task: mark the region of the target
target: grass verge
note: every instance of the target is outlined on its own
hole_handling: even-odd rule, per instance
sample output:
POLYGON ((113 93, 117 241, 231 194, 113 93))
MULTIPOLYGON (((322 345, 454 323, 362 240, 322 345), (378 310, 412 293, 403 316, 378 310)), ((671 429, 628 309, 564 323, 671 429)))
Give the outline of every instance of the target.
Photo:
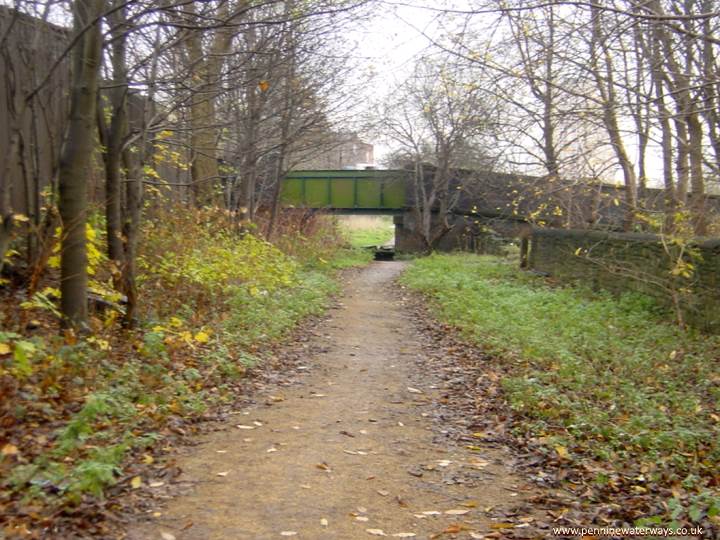
POLYGON ((654 508, 656 515, 637 516, 636 524, 720 523, 720 338, 684 331, 668 322, 650 298, 632 294, 616 297, 576 288, 560 288, 518 270, 513 263, 489 256, 459 255, 435 255, 415 261, 402 278, 404 284, 427 295, 437 318, 458 328, 466 338, 490 353, 502 364, 505 375, 502 384, 505 398, 514 413, 516 434, 521 434, 565 465, 580 469, 590 498, 605 500, 628 497, 642 509, 654 508))

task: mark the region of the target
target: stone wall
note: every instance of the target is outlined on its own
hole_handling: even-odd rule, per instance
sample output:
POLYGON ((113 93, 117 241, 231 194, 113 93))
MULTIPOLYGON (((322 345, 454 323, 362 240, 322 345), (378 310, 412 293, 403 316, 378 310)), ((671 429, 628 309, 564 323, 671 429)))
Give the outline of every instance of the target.
POLYGON ((680 248, 663 241, 661 237, 653 235, 617 233, 584 230, 536 229, 532 231, 528 261, 529 268, 549 275, 561 281, 582 283, 596 289, 603 289, 618 293, 628 291, 637 291, 653 296, 668 305, 672 305, 673 293, 678 298, 688 322, 705 331, 720 332, 720 239, 699 242, 691 247, 701 257, 685 256, 684 259, 695 267, 690 277, 674 276, 671 272, 680 254, 680 248))

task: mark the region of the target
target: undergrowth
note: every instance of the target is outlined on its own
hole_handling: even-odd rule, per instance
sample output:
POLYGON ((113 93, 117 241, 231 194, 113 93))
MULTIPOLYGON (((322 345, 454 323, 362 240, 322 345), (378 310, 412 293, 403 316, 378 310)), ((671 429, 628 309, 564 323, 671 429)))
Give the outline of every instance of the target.
MULTIPOLYGON (((4 396, 0 409, 0 509, 5 516, 0 522, 9 531, 24 504, 46 507, 45 516, 65 506, 103 498, 109 487, 126 480, 129 488, 140 488, 145 480, 141 476, 127 477, 128 462, 153 463, 152 449, 168 434, 166 426, 178 419, 191 419, 236 398, 236 383, 271 351, 274 343, 307 316, 321 313, 337 287, 335 270, 368 262, 371 255, 347 247, 332 220, 319 216, 288 216, 280 225, 271 244, 250 228, 240 232, 221 211, 156 211, 156 218, 145 223, 138 266, 141 309, 138 329, 124 332, 118 325, 119 313, 114 309, 93 313, 91 335, 80 339, 71 334, 58 335, 52 271, 44 290, 18 306, 5 297, 5 305, 13 309, 13 317, 5 317, 0 337, 0 382, 4 396)), ((111 285, 111 267, 99 256, 94 274, 99 287, 111 285)), ((102 251, 103 220, 95 219, 91 228, 93 243, 102 251)))
POLYGON ((517 419, 517 430, 548 449, 556 457, 583 468, 599 487, 644 497, 655 497, 666 511, 641 523, 674 523, 707 519, 718 521, 720 510, 719 477, 720 453, 720 338, 683 330, 672 324, 650 298, 632 293, 617 297, 576 288, 551 286, 543 280, 519 271, 515 264, 497 257, 459 255, 435 255, 415 261, 402 278, 405 284, 428 295, 438 318, 457 327, 464 335, 498 359, 507 374, 502 383, 505 396, 517 419))

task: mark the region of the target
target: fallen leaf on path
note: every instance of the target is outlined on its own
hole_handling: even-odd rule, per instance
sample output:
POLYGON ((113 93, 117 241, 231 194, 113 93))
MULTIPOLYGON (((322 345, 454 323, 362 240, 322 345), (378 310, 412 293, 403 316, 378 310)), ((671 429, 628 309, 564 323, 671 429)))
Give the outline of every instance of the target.
POLYGON ((325 462, 315 464, 316 468, 329 472, 332 470, 329 465, 325 462))
POLYGON ((166 483, 162 481, 154 481, 149 484, 150 487, 153 488, 160 487, 164 485, 166 483))
POLYGON ((377 490, 378 491, 376 492, 382 496, 387 496, 391 493, 389 491, 381 489, 377 490))
POLYGON ((422 514, 427 516, 434 515, 441 515, 441 512, 437 511, 423 511, 422 514))
POLYGON ((326 394, 318 393, 311 393, 311 397, 326 397, 326 394))
POLYGON ((472 539, 477 540, 483 540, 485 537, 485 535, 478 533, 474 532, 470 532, 469 534, 472 539))
POLYGON ((344 449, 343 448, 343 452, 347 454, 354 455, 358 455, 358 452, 350 450, 344 449))
POLYGON ((258 427, 262 427, 263 425, 264 424, 258 421, 254 421, 253 424, 258 427))
POLYGON ((0 453, 4 456, 17 455, 19 452, 18 447, 12 444, 5 444, 0 451, 0 453))
POLYGON ((131 479, 130 484, 133 490, 134 489, 139 489, 143 484, 142 479, 140 476, 136 476, 131 479))
POLYGON ((219 472, 218 471, 217 476, 224 477, 228 475, 229 473, 229 471, 225 471, 223 472, 219 472))
POLYGON ((462 515, 466 514, 470 512, 470 510, 466 509, 453 509, 445 511, 445 514, 450 515, 462 515))
POLYGON ((339 433, 346 436, 353 438, 356 436, 345 430, 341 430, 339 433))
POLYGON ((437 460, 438 466, 443 467, 448 467, 452 462, 453 461, 447 460, 437 460))
POLYGON ((244 430, 252 430, 256 428, 254 426, 244 425, 241 425, 243 424, 235 426, 239 429, 244 430))
POLYGON ((359 433, 365 435, 369 434, 368 433, 368 431, 364 429, 359 430, 359 433))
POLYGON ((369 534, 377 536, 387 536, 385 532, 381 529, 366 529, 366 532, 369 534))
POLYGON ((403 427, 406 425, 402 422, 398 421, 398 423, 397 423, 399 427, 403 427))
POLYGON ((452 524, 446 528, 443 532, 437 535, 434 535, 430 538, 436 538, 443 534, 456 534, 469 529, 467 526, 460 524, 452 524))
POLYGON ((176 540, 176 538, 173 534, 166 532, 161 532, 160 535, 162 540, 176 540))
POLYGON ((311 486, 306 484, 303 484, 299 486, 302 488, 305 489, 311 489, 311 486))
POLYGON ((407 391, 411 393, 420 394, 424 393, 422 392, 424 391, 411 387, 407 387, 407 391))
POLYGON ((514 528, 515 525, 512 523, 506 523, 500 522, 502 523, 493 523, 489 526, 493 529, 507 529, 514 528))
POLYGON ((323 527, 327 527, 328 525, 329 524, 327 519, 326 518, 322 518, 320 521, 321 526, 323 527))
POLYGON ((223 454, 227 453, 227 450, 217 450, 216 453, 223 454))
POLYGON ((361 522, 368 522, 369 520, 369 518, 365 516, 355 516, 354 520, 361 522))
POLYGON ((295 531, 283 531, 279 534, 282 536, 288 537, 291 536, 296 536, 298 533, 295 531))
POLYGON ((396 496, 395 499, 398 504, 402 507, 406 507, 408 506, 406 502, 399 496, 396 496))
POLYGON ((251 442, 255 439, 251 438, 244 438, 243 441, 246 442, 251 442))
POLYGON ((270 453, 277 452, 278 450, 277 448, 273 447, 266 449, 266 453, 270 453))
POLYGON ((569 453, 566 447, 565 447, 561 445, 558 445, 554 447, 558 455, 561 459, 566 459, 569 457, 569 453))

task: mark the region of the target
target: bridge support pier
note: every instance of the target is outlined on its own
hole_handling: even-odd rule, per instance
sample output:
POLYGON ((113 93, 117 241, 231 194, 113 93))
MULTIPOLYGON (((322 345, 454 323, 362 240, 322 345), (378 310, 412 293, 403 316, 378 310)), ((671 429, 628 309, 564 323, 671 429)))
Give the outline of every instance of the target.
MULTIPOLYGON (((446 252, 453 251, 466 251, 478 253, 501 254, 506 243, 511 240, 525 237, 530 226, 525 223, 514 222, 499 218, 488 218, 470 215, 449 215, 448 220, 451 229, 440 238, 432 249, 436 251, 446 252)), ((395 250, 400 253, 422 253, 426 251, 426 244, 416 230, 416 218, 412 210, 406 210, 394 216, 395 232, 395 250)), ((443 225, 440 215, 433 215, 432 224, 433 229, 440 229, 443 225)))

